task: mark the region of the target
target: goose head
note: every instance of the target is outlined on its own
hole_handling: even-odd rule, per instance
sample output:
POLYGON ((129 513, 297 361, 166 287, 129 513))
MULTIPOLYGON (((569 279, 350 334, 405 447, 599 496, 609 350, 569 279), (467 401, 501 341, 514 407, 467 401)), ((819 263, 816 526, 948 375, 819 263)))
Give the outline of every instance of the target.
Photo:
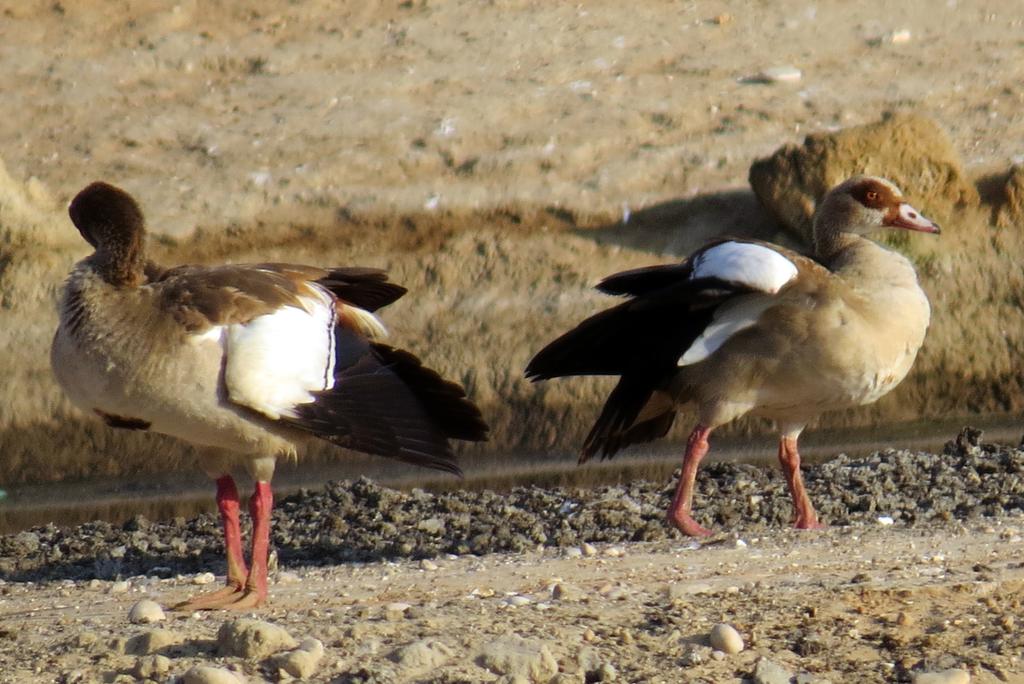
POLYGON ((71 220, 85 240, 96 249, 93 259, 96 269, 103 278, 114 285, 135 285, 141 280, 144 261, 143 250, 145 227, 144 217, 136 201, 126 192, 112 185, 102 182, 94 182, 79 192, 71 202, 68 209, 71 220))
POLYGON ((880 177, 859 175, 848 179, 835 187, 826 194, 815 212, 813 233, 815 246, 819 253, 830 251, 826 247, 837 244, 840 233, 864 235, 886 229, 900 229, 937 234, 941 232, 939 226, 924 216, 906 200, 898 187, 892 182, 880 177))

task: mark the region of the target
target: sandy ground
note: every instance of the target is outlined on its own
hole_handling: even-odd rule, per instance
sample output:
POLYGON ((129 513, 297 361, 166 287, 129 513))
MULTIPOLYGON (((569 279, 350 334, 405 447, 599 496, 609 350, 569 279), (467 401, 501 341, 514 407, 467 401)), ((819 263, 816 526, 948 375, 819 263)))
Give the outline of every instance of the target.
MULTIPOLYGON (((777 532, 757 537, 721 536, 702 546, 689 542, 600 545, 590 557, 551 549, 523 554, 441 558, 431 563, 401 562, 282 572, 272 588, 273 602, 256 616, 285 628, 297 641, 312 636, 325 644, 325 653, 309 682, 495 682, 501 673, 529 671, 490 665, 486 655, 515 634, 526 663, 535 662, 535 679, 505 681, 741 682, 766 658, 805 682, 908 682, 912 673, 961 669, 975 682, 1024 682, 1020 620, 1024 569, 1020 518, 974 525, 933 528, 854 527, 813 533, 777 532), (746 648, 736 655, 715 654, 706 646, 709 629, 721 621, 735 626, 746 648), (432 656, 425 661, 402 653, 404 647, 427 642, 432 656)), ((277 681, 280 675, 269 659, 218 655, 218 629, 233 615, 168 613, 166 623, 131 625, 127 614, 134 603, 146 597, 167 606, 198 590, 190 577, 161 580, 138 577, 126 583, 104 582, 0 586, 0 666, 4 681, 135 681, 147 632, 163 628, 153 652, 169 658, 162 681, 200 663, 232 670, 254 681, 277 681)))
MULTIPOLYGON (((86 251, 62 215, 62 204, 91 179, 114 181, 137 195, 151 217, 160 257, 248 260, 286 258, 386 266, 425 298, 395 309, 391 323, 400 342, 432 341, 424 356, 459 377, 488 410, 511 407, 495 425, 502 435, 515 433, 518 407, 549 402, 551 428, 531 430, 533 444, 567 446, 587 425, 563 405, 574 394, 594 400, 596 384, 548 393, 524 386, 517 372, 531 349, 499 346, 502 363, 481 361, 462 374, 464 340, 495 339, 503 316, 518 328, 537 328, 530 306, 558 314, 553 328, 592 310, 598 300, 584 288, 605 273, 677 257, 709 234, 731 228, 762 230, 745 182, 751 160, 812 132, 868 122, 893 109, 929 114, 949 133, 971 174, 1004 169, 1024 153, 1024 62, 1020 58, 1023 17, 1015 0, 882 3, 802 2, 489 3, 472 1, 367 3, 295 2, 200 3, 13 2, 0 4, 0 155, 26 206, 2 205, 0 268, 3 348, 34 351, 10 369, 0 413, 4 474, 13 480, 119 473, 118 456, 132 449, 173 465, 187 459, 166 442, 138 442, 80 424, 51 384, 43 352, 53 328, 52 303, 62 273, 86 251), (799 82, 766 84, 751 78, 766 68, 790 65, 804 72, 799 82), (648 210, 646 228, 589 231, 648 210), (686 231, 660 228, 661 217, 686 231), (36 467, 41 450, 52 466, 36 467)), ((745 547, 626 546, 623 556, 570 559, 544 554, 441 560, 436 572, 405 564, 303 571, 274 587, 274 604, 260 615, 328 645, 315 681, 487 681, 497 677, 477 665, 477 651, 507 631, 543 640, 569 681, 583 681, 589 665, 610 664, 621 681, 731 681, 751 673, 761 652, 787 668, 843 683, 906 680, 909 668, 967 667, 976 682, 1020 681, 1020 532, 997 520, 991 529, 841 529, 801 536, 779 531, 745 547), (451 656, 433 675, 404 670, 389 655, 400 645, 428 637, 444 641, 451 656), (734 623, 752 647, 721 660, 688 649, 721 619, 734 623), (387 621, 380 606, 395 600, 413 605, 413 617, 387 621), (577 601, 551 601, 548 587, 559 580, 578 589, 577 601), (506 591, 530 597, 528 606, 508 607, 506 591)), ((133 582, 128 594, 111 594, 112 586, 0 586, 0 681, 112 681, 136 663, 118 640, 133 636, 126 610, 145 592, 165 601, 192 591, 187 581, 133 582)), ((185 645, 166 649, 175 676, 193 662, 216 660, 210 645, 223 616, 171 618, 185 645)), ((960 407, 1019 408, 1020 397, 999 395, 1012 368, 1010 347, 972 371, 979 398, 960 407)), ((910 391, 885 404, 887 411, 936 403, 910 391)), ((229 658, 224 663, 257 678, 260 665, 229 658)))

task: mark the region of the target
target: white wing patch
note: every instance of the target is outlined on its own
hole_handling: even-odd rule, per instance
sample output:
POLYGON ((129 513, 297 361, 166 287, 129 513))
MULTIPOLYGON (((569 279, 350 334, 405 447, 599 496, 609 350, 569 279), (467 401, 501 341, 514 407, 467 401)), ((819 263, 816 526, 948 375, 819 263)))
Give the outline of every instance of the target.
POLYGON ((717 310, 711 322, 678 360, 677 366, 685 366, 703 361, 717 350, 734 335, 756 324, 763 312, 774 303, 771 298, 759 296, 744 298, 724 304, 717 310))
POLYGON ((725 242, 701 252, 695 261, 691 278, 712 277, 739 284, 768 293, 774 294, 797 275, 797 268, 792 262, 781 254, 769 248, 756 244, 736 242, 725 242))
POLYGON ((226 337, 226 360, 224 378, 230 400, 258 411, 273 419, 279 419, 282 415, 294 416, 294 407, 314 401, 313 392, 328 390, 334 386, 335 343, 334 330, 336 315, 333 296, 318 289, 315 297, 300 297, 303 308, 285 306, 272 313, 260 316, 247 323, 228 326, 226 337))

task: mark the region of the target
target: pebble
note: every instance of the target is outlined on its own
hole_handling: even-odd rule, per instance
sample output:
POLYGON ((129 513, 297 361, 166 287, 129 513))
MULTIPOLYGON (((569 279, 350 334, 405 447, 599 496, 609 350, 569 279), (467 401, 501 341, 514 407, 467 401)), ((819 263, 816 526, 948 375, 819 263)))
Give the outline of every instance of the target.
POLYGON ((913 674, 912 684, 970 684, 971 678, 969 673, 962 669, 954 669, 935 672, 921 672, 913 674))
POLYGON ((154 601, 147 599, 142 599, 134 604, 129 612, 128 618, 131 623, 136 624, 148 624, 165 620, 166 616, 161 606, 154 601))
POLYGON ((288 652, 274 655, 271 659, 271 665, 293 677, 302 680, 307 680, 314 675, 324 654, 324 647, 322 642, 314 638, 304 638, 296 649, 288 652))
POLYGON ((160 680, 170 671, 171 661, 167 656, 161 655, 149 655, 137 659, 131 673, 138 679, 147 679, 160 680))
POLYGON ((432 670, 445 664, 455 654, 448 646, 437 640, 428 638, 417 641, 399 648, 391 654, 391 659, 401 667, 405 674, 411 676, 416 673, 432 670))
POLYGON ((216 579, 215 575, 211 572, 203 572, 195 575, 190 582, 195 585, 208 585, 213 583, 216 579))
POLYGON ((563 555, 565 558, 572 559, 579 558, 583 557, 583 551, 578 547, 568 547, 563 550, 563 555))
POLYGON ((802 79, 802 71, 792 66, 777 66, 765 69, 758 74, 758 80, 770 83, 784 83, 797 82, 802 79))
POLYGON ((621 557, 625 555, 625 551, 622 547, 615 546, 605 549, 604 554, 606 556, 616 558, 621 557))
POLYGON ((406 612, 411 608, 411 604, 400 602, 394 602, 387 604, 384 608, 385 619, 389 621, 395 621, 403 619, 406 615, 406 612))
POLYGON ((507 605, 515 607, 519 607, 527 605, 532 603, 532 599, 528 597, 520 595, 516 595, 505 598, 504 603, 507 605))
POLYGON ((421 569, 429 571, 436 571, 439 567, 435 562, 429 559, 422 559, 419 564, 421 569))
POLYGON ((598 554, 597 548, 588 542, 584 542, 580 547, 581 550, 584 556, 588 557, 592 557, 598 554))
POLYGON ((114 582, 110 585, 109 592, 111 594, 116 594, 127 593, 130 589, 130 582, 122 580, 114 582))
POLYGON ((482 666, 498 675, 520 676, 535 682, 546 682, 558 672, 558 664, 546 643, 537 639, 526 639, 516 636, 506 636, 485 645, 481 651, 479 661, 482 666))
POLYGON ((217 638, 218 654, 224 656, 234 656, 250 659, 261 659, 281 651, 296 648, 298 644, 284 628, 268 622, 246 618, 224 622, 218 631, 217 638))
POLYGON ((211 666, 201 665, 197 665, 185 672, 180 681, 181 684, 244 684, 245 680, 242 676, 230 670, 211 666))
POLYGON ((568 602, 574 602, 582 600, 583 596, 582 590, 575 585, 564 583, 557 583, 552 588, 552 598, 559 601, 568 602))
POLYGON ((154 628, 137 634, 126 641, 124 649, 125 653, 132 655, 150 655, 168 646, 184 642, 184 637, 178 633, 164 628, 154 628))
POLYGON ((890 516, 879 516, 877 519, 878 524, 885 526, 890 526, 894 524, 894 519, 890 516))
POLYGON ((744 648, 744 642, 737 630, 730 625, 725 623, 718 623, 711 630, 708 637, 711 647, 728 654, 735 654, 741 652, 744 648))
POLYGON ((756 664, 753 676, 753 680, 754 684, 790 684, 793 675, 787 670, 778 664, 762 656, 756 664))

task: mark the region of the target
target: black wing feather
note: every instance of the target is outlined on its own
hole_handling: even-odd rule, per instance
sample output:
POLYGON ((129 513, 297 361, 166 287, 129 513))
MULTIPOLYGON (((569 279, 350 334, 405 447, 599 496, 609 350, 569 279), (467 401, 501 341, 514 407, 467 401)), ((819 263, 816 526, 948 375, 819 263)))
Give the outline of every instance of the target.
POLYGON ((363 335, 343 325, 335 328, 336 344, 335 384, 332 389, 318 394, 314 402, 295 407, 295 416, 281 419, 289 424, 343 447, 461 475, 448 439, 479 440, 486 438, 487 427, 475 405, 470 402, 459 385, 445 380, 437 373, 425 367, 410 353, 368 341, 363 335))

